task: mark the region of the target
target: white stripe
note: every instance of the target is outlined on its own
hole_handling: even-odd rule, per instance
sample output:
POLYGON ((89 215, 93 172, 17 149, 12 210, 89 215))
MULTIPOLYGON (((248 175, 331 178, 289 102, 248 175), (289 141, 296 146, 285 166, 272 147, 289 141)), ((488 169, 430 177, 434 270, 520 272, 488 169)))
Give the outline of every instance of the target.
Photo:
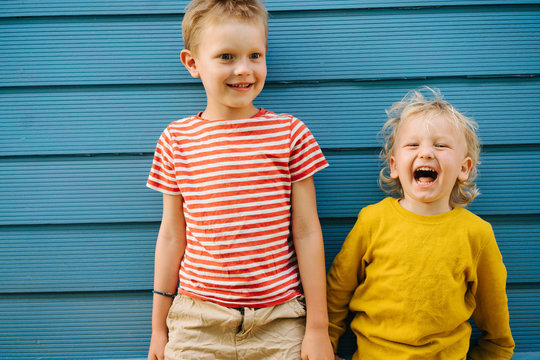
MULTIPOLYGON (((274 181, 270 183, 255 184, 252 186, 248 185, 238 186, 231 187, 231 186, 220 188, 205 190, 201 190, 191 191, 187 190, 183 191, 184 197, 194 196, 198 196, 202 197, 208 195, 213 195, 218 193, 227 192, 241 192, 247 190, 268 188, 269 189, 280 187, 290 187, 291 183, 289 181, 285 181, 279 182, 274 181)), ((277 189, 276 191, 282 190, 282 191, 290 195, 290 188, 288 189, 277 189)))
POLYGON ((177 189, 179 188, 175 185, 177 184, 172 184, 172 185, 159 179, 152 177, 150 177, 149 180, 153 180, 152 181, 157 183, 167 188, 173 189, 177 189))
POLYGON ((162 136, 160 140, 156 145, 156 149, 160 149, 163 154, 169 159, 170 159, 168 153, 173 154, 174 152, 174 146, 173 142, 170 138, 170 134, 169 134, 165 131, 162 136))
MULTIPOLYGON (((156 170, 156 168, 151 168, 150 171, 150 175, 153 177, 152 175, 155 174, 159 176, 163 177, 171 181, 175 182, 176 180, 174 173, 165 172, 159 171, 161 170, 156 170)), ((160 168, 166 171, 167 171, 166 169, 162 168, 160 168)))
MULTIPOLYGON (((194 209, 190 208, 189 211, 192 214, 202 213, 215 212, 223 210, 240 209, 242 208, 253 207, 255 203, 258 206, 277 204, 283 203, 286 199, 278 199, 263 201, 259 201, 255 198, 254 201, 246 203, 238 204, 232 204, 220 206, 215 206, 210 210, 206 208, 194 209)), ((228 216, 232 216, 237 217, 232 214, 228 216)))
POLYGON ((180 195, 180 192, 176 192, 167 190, 163 188, 154 186, 148 183, 145 185, 149 188, 160 192, 163 193, 171 195, 180 195))
MULTIPOLYGON (((291 206, 283 206, 278 208, 264 209, 259 209, 256 211, 242 212, 231 214, 226 214, 207 216, 192 216, 191 214, 187 213, 184 214, 185 218, 194 221, 204 222, 217 220, 230 219, 240 218, 244 216, 262 215, 271 213, 275 213, 283 211, 289 211, 291 206)), ((264 219, 261 220, 264 221, 264 219)))
MULTIPOLYGON (((200 280, 211 284, 216 286, 222 285, 229 286, 252 285, 270 282, 279 278, 286 275, 290 280, 291 276, 296 276, 296 268, 291 268, 281 273, 257 279, 249 280, 230 280, 232 279, 221 281, 223 280, 207 279, 202 279, 200 280)), ((179 272, 183 279, 187 279, 189 283, 189 281, 198 280, 197 278, 192 278, 182 270, 179 272)), ((281 284, 284 280, 279 280, 281 281, 274 283, 277 284, 281 284)), ((268 288, 273 286, 268 285, 264 288, 268 288)))
MULTIPOLYGON (((208 178, 219 176, 223 179, 215 180, 222 184, 226 181, 232 180, 241 181, 249 181, 252 179, 261 179, 265 180, 271 178, 288 178, 289 166, 275 166, 271 168, 264 168, 244 169, 219 171, 197 174, 181 175, 177 175, 176 178, 179 181, 197 181, 196 185, 208 178), (268 175, 239 177, 238 175, 256 175, 262 172, 274 171, 277 170, 287 170, 284 173, 268 175)), ((209 181, 201 183, 204 184, 211 182, 209 181)))
MULTIPOLYGON (((265 158, 245 160, 229 161, 218 162, 207 164, 195 166, 193 165, 189 165, 185 167, 180 165, 175 165, 175 169, 179 172, 186 172, 190 173, 198 171, 208 170, 213 168, 226 167, 235 167, 247 165, 255 165, 259 164, 274 165, 270 167, 261 167, 253 169, 258 171, 265 170, 284 169, 288 169, 288 166, 285 167, 281 166, 282 167, 275 166, 275 163, 278 162, 288 164, 289 158, 281 158, 265 157, 265 158)), ((252 169, 248 168, 244 168, 235 170, 229 169, 221 172, 224 173, 251 172, 252 169)), ((200 175, 204 175, 211 174, 211 172, 206 172, 200 175)), ((179 177, 183 177, 180 174, 179 177)), ((200 174, 193 174, 198 175, 200 174)))
MULTIPOLYGON (((228 246, 229 245, 237 245, 250 243, 265 240, 269 240, 274 238, 278 238, 282 241, 284 235, 288 236, 289 230, 286 222, 285 224, 279 224, 271 226, 260 227, 253 229, 241 229, 233 231, 227 231, 219 233, 218 232, 212 233, 196 233, 191 230, 191 234, 187 234, 185 235, 195 242, 197 242, 204 248, 208 246, 215 246, 216 244, 228 246), (215 239, 217 237, 236 236, 234 235, 241 236, 232 240, 224 240, 220 239, 218 244, 215 239), (287 230, 273 233, 269 233, 266 235, 255 236, 255 234, 265 233, 282 228, 287 228, 287 230), (204 238, 212 240, 201 240, 204 238), (190 235, 195 235, 195 237, 190 235)), ((195 249, 195 246, 191 247, 195 249)), ((234 249, 233 252, 237 252, 234 249)), ((202 248, 198 250, 203 250, 202 248)), ((265 222, 260 223, 264 224, 265 222)))
POLYGON ((190 230, 194 229, 201 230, 207 230, 209 229, 213 230, 217 230, 221 228, 227 228, 240 226, 245 225, 251 225, 261 223, 266 223, 273 222, 279 220, 286 220, 282 223, 288 226, 289 219, 290 215, 289 213, 278 216, 268 217, 261 219, 260 218, 249 220, 244 220, 233 222, 229 222, 222 224, 218 224, 198 225, 195 223, 189 222, 188 226, 190 230))
MULTIPOLYGON (((317 157, 319 157, 321 153, 314 152, 313 153, 307 156, 306 156, 299 162, 290 167, 290 171, 292 175, 293 174, 299 171, 306 170, 313 164, 316 163, 317 157)), ((322 156, 320 159, 322 160, 322 156)))
MULTIPOLYGON (((315 142, 311 143, 311 144, 300 151, 292 156, 291 155, 290 162, 294 162, 297 158, 303 155, 314 148, 314 147, 318 147, 318 144, 315 142)), ((318 152, 313 152, 316 154, 318 154, 318 152)))
MULTIPOLYGON (((156 150, 154 154, 153 162, 156 163, 156 159, 157 157, 159 161, 157 161, 158 164, 162 164, 169 163, 173 166, 174 166, 174 159, 169 156, 168 154, 159 143, 158 143, 156 147, 156 150), (159 149, 161 151, 156 151, 159 149)), ((174 149, 170 149, 170 153, 172 154, 174 149)))
MULTIPOLYGON (((227 241, 228 244, 232 244, 245 245, 233 248, 223 249, 209 249, 208 246, 216 245, 214 244, 216 243, 200 241, 201 246, 195 245, 191 245, 190 249, 194 250, 203 251, 208 253, 214 256, 220 256, 222 255, 239 253, 248 251, 261 250, 269 248, 275 246, 280 245, 280 250, 290 248, 286 242, 288 235, 289 231, 273 234, 276 236, 263 236, 259 237, 259 241, 271 238, 278 238, 270 242, 257 245, 249 244, 255 240, 257 238, 252 238, 242 241, 227 241), (287 235, 284 237, 278 237, 278 236, 287 235)), ((220 241, 219 244, 223 244, 224 242, 220 241)), ((255 255, 245 255, 252 257, 255 255)))
MULTIPOLYGON (((188 164, 196 162, 211 161, 217 161, 221 159, 237 159, 244 154, 237 152, 228 152, 226 153, 221 153, 201 156, 187 160, 183 158, 175 158, 174 161, 175 166, 188 164)), ((271 151, 273 156, 272 160, 285 161, 289 161, 289 154, 290 150, 285 148, 280 150, 275 149, 271 151)), ((250 151, 247 155, 249 158, 253 155, 262 155, 267 156, 269 153, 268 149, 262 149, 260 150, 250 151)))
MULTIPOLYGON (((279 266, 266 269, 262 269, 255 271, 249 271, 244 273, 238 274, 233 274, 228 271, 224 273, 220 273, 212 272, 201 270, 201 267, 196 265, 192 266, 185 264, 186 268, 185 269, 196 274, 200 276, 212 277, 216 277, 225 279, 232 278, 246 278, 259 276, 270 272, 271 273, 278 271, 284 268, 290 268, 297 269, 298 267, 296 263, 292 261, 295 258, 291 257, 289 262, 283 264, 279 266)), ((229 268, 226 269, 229 270, 229 268)))
POLYGON ((276 126, 276 124, 251 126, 243 127, 232 129, 219 129, 207 131, 202 131, 202 128, 197 132, 181 130, 176 134, 171 134, 173 141, 187 143, 184 141, 192 141, 196 144, 210 144, 221 141, 234 141, 238 139, 242 140, 246 138, 245 132, 252 132, 250 135, 250 139, 263 139, 273 137, 286 136, 289 132, 289 125, 285 123, 280 126, 276 126), (268 130, 275 130, 270 133, 258 134, 253 132, 258 132, 265 131, 268 130), (199 141, 204 138, 208 138, 207 140, 199 141))
POLYGON ((305 124, 299 120, 294 123, 292 130, 291 128, 291 137, 294 136, 296 141, 302 141, 302 138, 305 134, 310 133, 309 130, 305 124), (301 131, 297 134, 296 134, 299 130, 301 131))
MULTIPOLYGON (((241 262, 245 260, 251 260, 256 257, 261 258, 275 255, 289 250, 291 248, 286 244, 277 249, 270 251, 262 251, 256 255, 251 254, 247 254, 239 252, 232 252, 228 253, 228 257, 217 258, 213 256, 210 256, 194 254, 190 251, 193 247, 188 251, 186 248, 185 254, 186 254, 194 259, 201 261, 210 261, 222 263, 236 263, 241 262), (235 254, 238 256, 230 256, 235 254)), ((243 265, 239 268, 246 268, 246 265, 243 265)), ((209 250, 204 250, 208 253, 212 255, 209 250)), ((204 263, 199 266, 205 267, 204 263)), ((223 254, 215 254, 218 255, 225 255, 223 254)))
POLYGON ((253 199, 270 196, 277 196, 275 195, 281 196, 290 193, 290 191, 285 191, 282 189, 277 189, 277 190, 261 192, 257 193, 240 194, 236 193, 238 195, 233 195, 218 197, 211 197, 195 199, 190 199, 189 201, 190 205, 210 204, 215 203, 226 201, 232 201, 246 199, 253 199))
MULTIPOLYGON (((255 291, 260 292, 270 289, 278 287, 283 284, 292 280, 297 279, 296 272, 286 278, 279 281, 262 287, 258 287, 256 290, 250 289, 232 289, 226 288, 212 287, 206 286, 200 283, 195 283, 184 277, 182 279, 184 284, 189 284, 197 289, 202 289, 219 290, 234 293, 242 294, 251 293, 255 291)), ((204 294, 218 296, 215 292, 208 292, 201 290, 199 290, 199 293, 204 294)), ((276 293, 284 290, 282 289, 278 289, 276 293)), ((219 296, 225 296, 220 294, 219 296)), ((185 275, 184 273, 180 275, 185 275)), ((234 283, 230 285, 235 285, 234 283)))
MULTIPOLYGON (((227 265, 226 267, 206 264, 202 264, 195 261, 200 260, 209 260, 214 262, 218 262, 214 258, 197 256, 189 253, 189 252, 186 248, 186 254, 194 259, 194 262, 184 257, 181 262, 185 262, 191 266, 201 268, 201 269, 216 270, 222 271, 226 269, 230 271, 239 270, 248 270, 254 267, 263 266, 284 260, 292 258, 296 255, 292 252, 288 252, 287 254, 264 261, 258 262, 252 265, 248 264, 234 265, 227 265)), ((232 258, 230 262, 235 262, 232 258)))
MULTIPOLYGON (((211 151, 227 150, 241 150, 236 153, 238 154, 246 153, 248 154, 252 153, 252 150, 256 148, 267 147, 279 145, 283 145, 288 144, 288 138, 287 140, 260 143, 250 144, 245 144, 214 146, 211 149, 211 151)), ((203 148, 187 151, 182 151, 178 149, 174 149, 174 154, 187 157, 187 156, 191 156, 193 159, 197 158, 197 154, 210 152, 208 148, 203 148)))
MULTIPOLYGON (((261 180, 269 180, 267 181, 274 180, 283 181, 282 179, 290 180, 288 176, 281 174, 277 174, 273 175, 255 176, 243 178, 233 178, 227 179, 227 183, 249 182, 253 182, 261 180)), ((188 183, 182 184, 182 188, 197 188, 216 185, 224 185, 223 179, 214 180, 210 181, 195 183, 194 184, 188 183)))

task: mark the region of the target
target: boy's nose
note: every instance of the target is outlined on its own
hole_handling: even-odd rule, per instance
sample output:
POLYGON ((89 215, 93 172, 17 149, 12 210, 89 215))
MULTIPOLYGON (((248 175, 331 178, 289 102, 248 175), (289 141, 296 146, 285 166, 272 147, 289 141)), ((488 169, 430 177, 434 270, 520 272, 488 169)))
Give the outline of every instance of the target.
POLYGON ((422 158, 427 159, 431 159, 434 157, 433 152, 433 148, 431 147, 425 146, 421 146, 419 149, 419 157, 422 158))
POLYGON ((251 68, 248 60, 246 59, 240 59, 236 64, 235 71, 235 75, 247 75, 251 74, 251 68))

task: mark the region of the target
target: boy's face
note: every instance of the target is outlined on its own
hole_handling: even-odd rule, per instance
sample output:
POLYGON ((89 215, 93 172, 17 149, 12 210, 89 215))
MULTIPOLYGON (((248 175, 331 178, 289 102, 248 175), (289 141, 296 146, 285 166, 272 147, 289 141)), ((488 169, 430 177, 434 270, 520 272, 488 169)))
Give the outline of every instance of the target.
POLYGON ((256 23, 248 23, 235 20, 210 23, 202 32, 199 44, 194 52, 183 50, 181 54, 182 61, 193 77, 200 77, 205 89, 207 97, 207 106, 203 114, 204 118, 209 120, 222 119, 248 118, 256 114, 258 109, 253 105, 253 101, 263 88, 266 76, 266 38, 264 25, 256 23))
POLYGON ((452 190, 457 180, 465 181, 468 177, 472 164, 472 160, 466 156, 467 148, 465 137, 453 125, 445 116, 433 114, 428 127, 425 120, 426 114, 419 113, 405 119, 398 130, 395 142, 393 155, 390 160, 391 177, 399 179, 403 189, 404 197, 400 202, 403 207, 415 213, 426 215, 433 215, 443 213, 451 209, 449 201, 452 190))

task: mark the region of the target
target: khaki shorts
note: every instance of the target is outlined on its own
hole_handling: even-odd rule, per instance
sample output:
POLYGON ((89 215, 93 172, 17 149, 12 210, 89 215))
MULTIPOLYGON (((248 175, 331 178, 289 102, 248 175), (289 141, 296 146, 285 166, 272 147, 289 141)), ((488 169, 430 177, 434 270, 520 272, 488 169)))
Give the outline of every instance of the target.
POLYGON ((299 360, 302 342, 305 331, 305 307, 302 299, 297 298, 282 304, 270 307, 260 308, 248 308, 238 309, 221 306, 211 302, 198 300, 185 295, 179 295, 175 299, 170 309, 167 320, 169 331, 169 341, 165 349, 165 359, 170 360, 189 359, 199 360, 230 359, 240 360, 289 359, 299 360))

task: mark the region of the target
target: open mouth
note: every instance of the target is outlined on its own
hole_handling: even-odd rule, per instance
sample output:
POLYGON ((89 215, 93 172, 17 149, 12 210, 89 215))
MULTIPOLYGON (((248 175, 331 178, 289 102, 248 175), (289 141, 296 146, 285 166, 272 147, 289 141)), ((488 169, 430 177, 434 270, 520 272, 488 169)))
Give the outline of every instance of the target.
POLYGON ((414 177, 415 179, 418 183, 427 184, 434 182, 437 179, 438 173, 434 170, 428 167, 421 167, 414 171, 414 177))
POLYGON ((254 84, 248 83, 244 83, 246 84, 228 84, 229 87, 238 88, 248 88, 252 86, 254 84))

